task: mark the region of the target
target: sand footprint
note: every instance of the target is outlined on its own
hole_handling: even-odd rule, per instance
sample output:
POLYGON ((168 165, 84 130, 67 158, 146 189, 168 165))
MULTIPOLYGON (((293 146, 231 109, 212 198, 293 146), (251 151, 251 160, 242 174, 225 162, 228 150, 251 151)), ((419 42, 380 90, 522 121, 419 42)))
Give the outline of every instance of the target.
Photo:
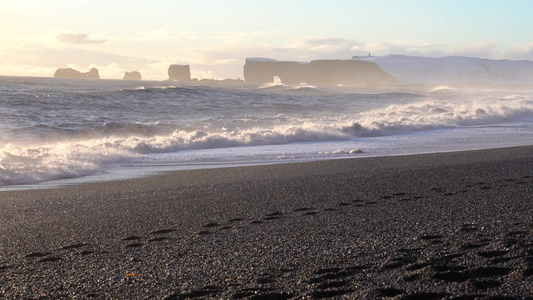
POLYGON ((243 218, 234 218, 229 220, 226 222, 233 223, 237 222, 241 222, 247 219, 243 218))
POLYGON ((46 252, 34 252, 27 255, 26 254, 26 258, 32 259, 37 258, 41 258, 37 261, 40 262, 54 262, 59 261, 62 259, 61 258, 56 256, 52 256, 52 253, 46 252))
POLYGON ((163 229, 150 232, 149 235, 158 234, 165 234, 177 231, 178 230, 174 229, 170 228, 171 229, 163 229))
POLYGON ((293 210, 293 212, 301 212, 310 210, 313 208, 307 207, 301 207, 303 208, 298 208, 293 210))
POLYGON ((61 249, 66 250, 76 249, 84 247, 90 245, 88 244, 82 243, 79 243, 75 244, 62 247, 61 249))
POLYGON ((283 213, 278 211, 272 213, 270 213, 266 215, 263 219, 266 220, 273 220, 280 219, 283 215, 283 213))
POLYGON ((0 271, 6 270, 14 267, 14 265, 0 265, 0 271))
POLYGON ((167 240, 170 238, 164 237, 154 237, 156 238, 149 239, 148 242, 155 242, 167 240))
POLYGON ((44 257, 52 254, 48 252, 33 252, 31 253, 26 255, 26 258, 37 258, 44 257))

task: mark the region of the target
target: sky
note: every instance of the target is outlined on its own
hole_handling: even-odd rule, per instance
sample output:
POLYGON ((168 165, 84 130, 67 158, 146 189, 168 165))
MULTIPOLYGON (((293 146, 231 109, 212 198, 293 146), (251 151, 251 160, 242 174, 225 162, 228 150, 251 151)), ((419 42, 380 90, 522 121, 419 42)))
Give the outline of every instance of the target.
POLYGON ((385 55, 396 54, 438 57, 455 55, 495 59, 533 60, 533 1, 527 0, 333 0, 322 1, 234 0, 153 0, 0 0, 0 75, 52 77, 56 69, 69 67, 85 72, 95 66, 103 79, 121 79, 126 71, 139 71, 147 80, 164 80, 168 78, 167 70, 170 64, 190 64, 192 77, 217 79, 241 78, 246 57, 263 57, 281 60, 306 61, 317 59, 347 59, 359 55, 385 55))

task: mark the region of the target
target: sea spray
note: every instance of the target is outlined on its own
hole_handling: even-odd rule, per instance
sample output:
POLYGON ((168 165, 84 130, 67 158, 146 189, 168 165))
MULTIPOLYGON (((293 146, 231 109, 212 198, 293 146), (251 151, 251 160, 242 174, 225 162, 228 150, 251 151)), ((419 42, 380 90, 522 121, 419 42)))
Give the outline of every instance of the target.
MULTIPOLYGON (((529 93, 477 92, 464 92, 445 87, 408 93, 351 92, 344 87, 324 90, 309 87, 277 85, 274 89, 246 85, 234 86, 177 85, 173 83, 145 82, 140 87, 137 83, 109 81, 68 81, 40 78, 11 78, 0 80, 0 99, 2 106, 0 124, 0 185, 30 183, 104 173, 114 166, 139 164, 168 165, 191 164, 208 162, 277 161, 324 159, 333 156, 373 155, 377 152, 369 148, 372 143, 380 142, 380 149, 398 149, 398 139, 393 137, 419 132, 428 136, 433 131, 459 128, 473 132, 469 127, 486 127, 487 136, 495 125, 526 121, 525 134, 533 116, 533 103, 529 93)), ((432 140, 433 149, 439 149, 438 140, 432 140)), ((391 150, 388 155, 395 155, 397 150, 391 150)), ((457 143, 456 149, 461 149, 461 143, 457 143)))

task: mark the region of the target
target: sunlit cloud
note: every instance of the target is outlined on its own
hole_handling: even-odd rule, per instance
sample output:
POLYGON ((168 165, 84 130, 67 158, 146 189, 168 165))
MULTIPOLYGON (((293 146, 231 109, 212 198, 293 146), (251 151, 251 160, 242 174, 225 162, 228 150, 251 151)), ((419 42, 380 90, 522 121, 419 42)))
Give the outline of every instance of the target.
POLYGON ((77 44, 102 44, 108 42, 108 40, 107 39, 94 37, 88 34, 84 33, 76 33, 70 32, 72 33, 62 33, 56 36, 56 39, 60 42, 64 43, 77 44))
POLYGON ((41 76, 48 77, 55 72, 55 68, 46 67, 31 65, 26 65, 11 63, 6 63, 4 64, 0 64, 0 74, 8 74, 18 76, 41 76))
POLYGON ((220 59, 213 61, 213 64, 216 65, 225 65, 240 62, 241 60, 235 58, 231 58, 229 59, 220 59))
POLYGON ((528 53, 529 53, 533 52, 533 41, 530 42, 525 44, 518 45, 517 48, 517 52, 528 53))
POLYGON ((518 59, 525 57, 533 57, 533 41, 528 43, 524 44, 517 45, 513 52, 509 52, 510 57, 515 57, 518 59))
POLYGON ((388 43, 369 43, 371 44, 366 44, 361 46, 359 50, 366 53, 367 52, 371 53, 372 52, 379 54, 384 53, 390 50, 392 45, 388 43))
POLYGON ((192 41, 199 42, 206 46, 210 44, 220 45, 220 44, 249 43, 250 39, 259 38, 270 35, 273 36, 280 33, 280 31, 211 31, 207 33, 202 33, 186 31, 177 31, 170 29, 159 28, 153 30, 141 32, 133 36, 123 39, 127 41, 160 41, 169 43, 172 42, 177 42, 184 43, 192 41))
POLYGON ((261 31, 255 31, 251 32, 243 31, 224 31, 222 32, 216 32, 206 37, 208 39, 215 40, 219 40, 220 42, 227 43, 245 42, 252 38, 261 37, 271 34, 267 32, 261 31))
POLYGON ((16 72, 4 73, 0 74, 21 74, 20 70, 28 70, 27 75, 36 76, 52 76, 57 68, 73 67, 81 71, 90 69, 92 67, 97 67, 102 78, 121 78, 124 72, 135 70, 141 71, 148 65, 157 61, 142 58, 125 56, 112 53, 93 51, 78 49, 58 49, 37 44, 29 44, 11 48, 4 48, 0 55, 0 61, 10 62, 9 68, 18 70, 16 72))
POLYGON ((142 38, 146 38, 163 39, 168 38, 172 36, 169 32, 163 29, 158 29, 154 30, 141 32, 136 36, 138 36, 142 38))
POLYGON ((452 55, 468 56, 493 59, 533 59, 533 42, 516 45, 503 46, 492 41, 474 43, 467 45, 456 45, 432 43, 418 40, 397 40, 389 42, 366 43, 358 40, 341 38, 331 38, 286 40, 268 39, 277 36, 274 32, 252 31, 248 32, 230 31, 210 32, 201 34, 192 32, 176 31, 171 28, 161 28, 128 36, 110 37, 105 33, 82 33, 59 31, 51 31, 44 35, 31 37, 0 45, 0 60, 9 63, 0 68, 0 74, 21 74, 26 70, 28 75, 52 76, 54 69, 74 66, 84 72, 94 66, 98 68, 102 78, 122 78, 124 71, 140 71, 145 79, 163 80, 168 78, 167 70, 170 64, 190 64, 192 77, 221 79, 242 77, 245 59, 249 57, 266 57, 280 60, 307 61, 322 59, 349 59, 354 56, 369 55, 380 56, 394 54, 440 57, 452 55), (8 68, 15 71, 7 72, 8 68))
POLYGON ((18 47, 4 49, 4 56, 12 62, 38 65, 42 65, 60 67, 73 63, 84 65, 96 64, 101 65, 106 65, 112 63, 117 63, 123 65, 138 65, 153 62, 143 58, 125 56, 113 53, 94 51, 82 49, 57 49, 52 47, 44 46, 37 44, 28 44, 18 47))
POLYGON ((502 47, 496 42, 490 41, 485 42, 475 43, 468 45, 464 46, 454 50, 455 55, 474 57, 478 57, 491 59, 496 58, 502 58, 504 51, 502 47))
POLYGON ((280 48, 300 50, 304 50, 316 52, 325 52, 323 53, 342 51, 351 48, 353 45, 354 41, 345 39, 337 38, 328 38, 324 39, 316 39, 294 40, 291 44, 284 46, 280 47, 280 48))
POLYGON ((205 70, 191 69, 191 78, 204 79, 217 78, 216 72, 212 70, 205 70))
POLYGON ((153 30, 141 32, 131 37, 124 38, 125 41, 166 41, 170 42, 171 41, 188 41, 197 40, 202 37, 194 33, 190 32, 180 31, 176 33, 172 33, 165 29, 156 29, 153 30))
POLYGON ((446 54, 450 50, 450 46, 445 44, 430 43, 421 41, 411 40, 397 40, 393 42, 381 43, 366 43, 359 42, 350 49, 357 55, 364 55, 369 52, 373 55, 380 55, 399 54, 408 55, 431 56, 441 56, 446 54))

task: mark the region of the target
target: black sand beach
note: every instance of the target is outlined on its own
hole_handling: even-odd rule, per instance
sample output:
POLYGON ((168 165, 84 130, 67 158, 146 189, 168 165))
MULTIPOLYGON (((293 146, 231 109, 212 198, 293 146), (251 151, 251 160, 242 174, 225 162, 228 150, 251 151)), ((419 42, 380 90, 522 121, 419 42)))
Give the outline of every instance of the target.
POLYGON ((0 192, 0 298, 53 299, 57 298, 166 299, 212 298, 219 299, 300 299, 304 298, 391 299, 533 299, 533 146, 502 149, 395 157, 371 158, 238 168, 185 171, 150 178, 117 182, 88 184, 53 190, 0 192))

